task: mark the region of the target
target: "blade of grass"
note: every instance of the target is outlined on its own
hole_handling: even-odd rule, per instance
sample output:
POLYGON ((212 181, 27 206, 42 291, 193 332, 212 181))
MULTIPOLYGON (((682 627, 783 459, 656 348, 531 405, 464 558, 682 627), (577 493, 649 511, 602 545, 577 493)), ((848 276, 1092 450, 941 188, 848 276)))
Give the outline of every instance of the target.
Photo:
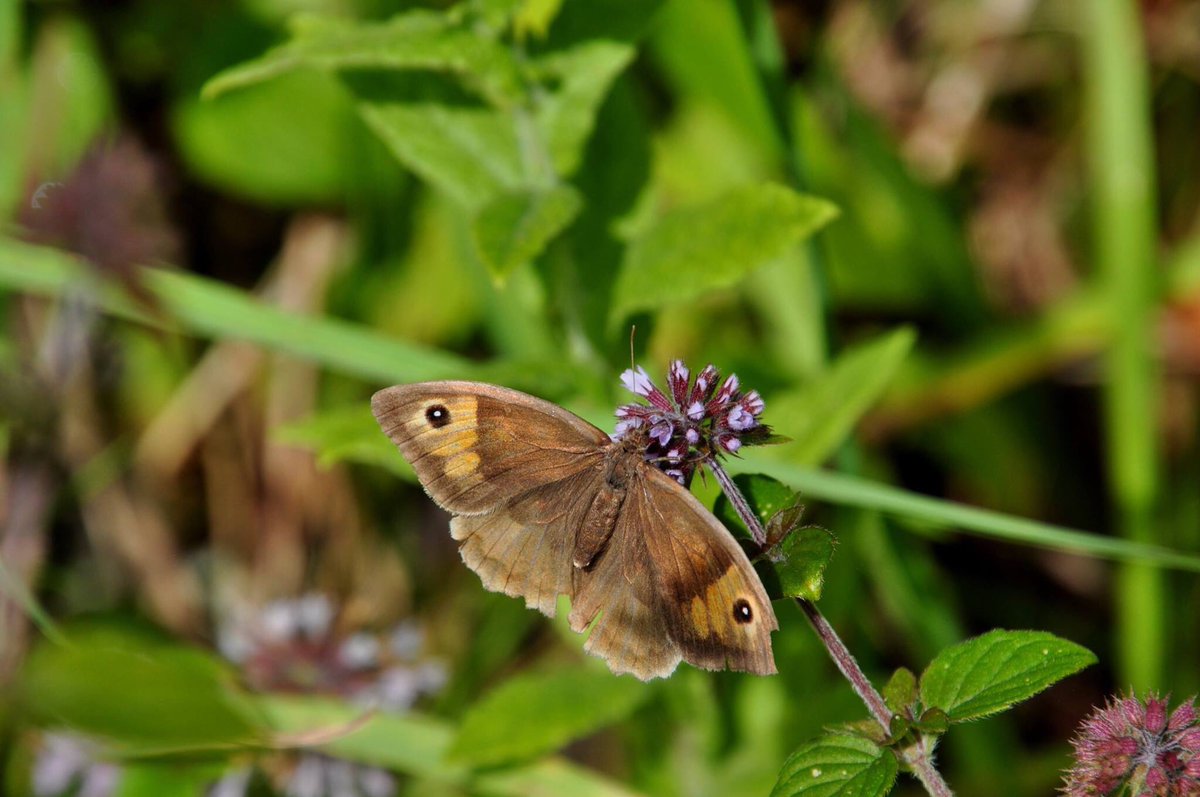
POLYGON ((41 631, 48 639, 57 644, 62 644, 66 641, 64 636, 57 625, 35 597, 20 580, 12 575, 2 561, 0 561, 0 591, 20 606, 27 616, 41 631))
POLYGON ((761 456, 746 458, 730 463, 730 471, 763 473, 775 477, 805 495, 845 505, 878 510, 884 513, 938 527, 959 529, 976 535, 1088 556, 1196 572, 1200 572, 1200 556, 1182 553, 1165 547, 1142 542, 1102 536, 921 495, 898 488, 849 475, 808 468, 771 460, 761 456))
POLYGON ((59 296, 82 288, 95 292, 95 299, 105 312, 159 328, 174 320, 189 334, 207 338, 244 340, 319 362, 341 371, 374 381, 415 381, 447 377, 468 378, 478 370, 474 364, 454 355, 382 336, 360 326, 334 319, 305 316, 271 307, 230 286, 188 274, 148 268, 139 272, 143 284, 161 304, 166 316, 156 318, 129 300, 123 293, 92 278, 91 273, 74 257, 52 248, 34 246, 0 237, 0 288, 46 296, 59 296))
MULTIPOLYGON (((1105 424, 1110 491, 1123 536, 1137 544, 1151 544, 1159 538, 1153 516, 1160 488, 1156 446, 1158 407, 1152 335, 1158 284, 1155 256, 1155 214, 1150 100, 1137 3, 1117 1, 1079 4, 1085 81, 1084 119, 1089 170, 1093 183, 1093 249, 1111 317, 1118 322, 1105 359, 1105 424)), ((1129 563, 1119 572, 1116 597, 1119 679, 1141 689, 1162 687, 1165 583, 1160 573, 1145 565, 1129 563)))

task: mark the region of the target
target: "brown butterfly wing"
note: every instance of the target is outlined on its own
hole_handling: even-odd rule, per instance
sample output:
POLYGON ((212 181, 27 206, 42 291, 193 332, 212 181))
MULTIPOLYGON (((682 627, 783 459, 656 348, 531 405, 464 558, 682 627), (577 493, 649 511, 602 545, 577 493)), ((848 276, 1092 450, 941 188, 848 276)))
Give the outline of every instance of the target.
POLYGON ((606 659, 615 672, 629 672, 644 680, 669 675, 681 659, 708 670, 732 669, 761 674, 775 673, 770 634, 778 625, 770 601, 744 552, 720 523, 685 489, 653 467, 642 465, 631 483, 607 549, 589 571, 576 573, 575 595, 570 623, 579 632, 595 621, 584 649, 606 659))
POLYGON ((577 533, 604 478, 602 463, 593 468, 581 471, 562 480, 536 487, 503 507, 487 514, 454 517, 451 522, 451 535, 460 542, 460 553, 465 563, 479 575, 486 589, 525 598, 526 605, 551 617, 555 616, 557 596, 574 594, 572 554, 577 533))
POLYGON ((520 392, 481 383, 445 381, 394 386, 377 392, 372 399, 372 410, 381 427, 413 467, 426 492, 443 508, 458 515, 478 515, 498 509, 513 499, 537 487, 565 479, 594 467, 611 440, 607 434, 558 406, 520 392))
POLYGON ((486 589, 525 598, 527 605, 553 617, 558 594, 573 594, 571 555, 576 533, 603 478, 603 451, 611 443, 608 435, 559 407, 518 391, 473 382, 435 382, 391 387, 376 393, 371 402, 376 419, 412 466, 425 489, 440 506, 456 515, 451 522, 451 536, 458 541, 463 562, 477 573, 486 589))

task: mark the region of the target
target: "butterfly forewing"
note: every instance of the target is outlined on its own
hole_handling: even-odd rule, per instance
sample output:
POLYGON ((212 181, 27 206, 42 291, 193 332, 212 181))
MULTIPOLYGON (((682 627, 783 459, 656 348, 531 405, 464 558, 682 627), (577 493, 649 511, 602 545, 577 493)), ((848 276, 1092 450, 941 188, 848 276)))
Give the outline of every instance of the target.
POLYGON ((379 424, 411 464, 425 489, 440 506, 455 514, 473 515, 492 511, 534 487, 561 480, 593 466, 603 447, 609 444, 608 435, 553 404, 513 390, 472 382, 432 382, 387 388, 373 395, 372 409, 379 424))

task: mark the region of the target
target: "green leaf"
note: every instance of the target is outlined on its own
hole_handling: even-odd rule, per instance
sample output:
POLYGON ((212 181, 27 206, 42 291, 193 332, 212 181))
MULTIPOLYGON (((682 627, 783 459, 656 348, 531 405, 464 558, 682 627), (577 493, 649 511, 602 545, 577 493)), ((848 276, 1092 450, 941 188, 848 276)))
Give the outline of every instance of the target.
POLYGON ((473 220, 472 231, 479 255, 497 281, 503 281, 515 268, 533 260, 542 252, 546 245, 571 223, 582 207, 582 199, 578 191, 566 184, 560 184, 546 190, 502 194, 487 204, 473 220))
POLYGON ((311 67, 335 70, 432 71, 451 74, 499 107, 507 106, 521 95, 520 81, 516 64, 508 48, 453 15, 418 10, 398 15, 387 22, 353 23, 342 20, 309 16, 299 18, 291 41, 268 52, 259 58, 220 73, 205 85, 201 96, 210 98, 233 89, 251 85, 300 68, 311 67))
POLYGON ((573 669, 541 674, 531 674, 514 677, 484 697, 467 712, 450 751, 452 758, 475 765, 488 765, 529 758, 554 750, 627 716, 649 695, 649 688, 637 680, 591 669, 573 669))
POLYGON ((617 40, 583 41, 530 57, 527 66, 530 75, 523 79, 508 48, 491 36, 489 25, 474 25, 468 15, 413 11, 383 23, 354 24, 323 18, 305 17, 292 40, 255 60, 218 74, 203 90, 206 98, 302 68, 336 69, 357 97, 364 120, 401 162, 468 208, 477 208, 501 192, 527 188, 552 175, 536 174, 539 158, 547 159, 558 177, 569 176, 577 167, 599 107, 617 75, 634 59, 634 46, 617 40), (540 89, 527 99, 522 85, 526 79, 538 82, 540 89))
POLYGON ((798 748, 787 760, 771 793, 771 797, 874 797, 888 794, 898 774, 898 764, 892 753, 863 738, 846 735, 830 735, 812 741, 798 748))
POLYGON ((797 391, 770 397, 767 403, 770 423, 775 430, 793 438, 793 443, 777 450, 780 456, 802 464, 818 464, 833 454, 849 435, 864 413, 877 401, 913 345, 916 336, 912 329, 903 327, 844 353, 823 373, 797 391))
POLYGON ((540 38, 545 37, 553 20, 559 12, 564 0, 523 0, 513 18, 514 34, 519 41, 529 36, 540 38))
POLYGON ((918 729, 926 733, 939 734, 943 733, 949 728, 950 720, 946 712, 939 708, 930 708, 925 710, 915 724, 918 729))
MULTIPOLYGON (((796 493, 789 487, 773 477, 760 474, 743 474, 734 478, 735 483, 759 520, 765 525, 778 513, 796 504, 796 493)), ((713 509, 714 513, 728 528, 741 530, 748 537, 749 531, 727 497, 722 493, 715 502, 713 509)))
POLYGON ((657 11, 664 5, 665 0, 590 0, 583 3, 575 2, 564 3, 551 28, 547 47, 561 50, 583 43, 603 41, 634 43, 655 23, 657 11))
POLYGON ((1005 709, 1040 692, 1059 680, 1096 662, 1096 656, 1081 646, 1042 631, 1015 631, 995 630, 943 650, 922 674, 920 682, 921 697, 925 706, 943 709, 953 723, 976 719, 1005 709))
POLYGON ((113 124, 114 96, 102 46, 87 23, 75 16, 66 14, 47 19, 45 24, 37 26, 38 34, 30 63, 29 88, 30 92, 26 132, 27 158, 12 157, 18 153, 7 152, 4 159, 26 169, 25 176, 38 175, 43 179, 60 180, 113 124))
POLYGON ((367 125, 402 164, 468 209, 479 208, 498 193, 517 190, 526 185, 520 142, 512 116, 464 96, 450 83, 433 75, 415 79, 409 77, 347 74, 342 77, 358 101, 359 111, 367 125))
POLYGON ((779 593, 784 597, 795 597, 814 602, 820 600, 824 583, 824 573, 834 553, 835 540, 831 532, 819 527, 811 526, 793 531, 780 545, 769 554, 772 568, 778 581, 779 593))
MULTIPOLYGON (((528 797, 532 795, 570 795, 574 797, 637 797, 636 793, 587 769, 558 758, 550 758, 491 772, 471 773, 463 764, 449 759, 446 753, 453 738, 453 727, 445 721, 413 712, 394 714, 377 712, 357 731, 317 746, 319 750, 347 760, 383 767, 417 777, 464 788, 470 783, 472 793, 511 797, 528 797)), ((325 698, 275 695, 261 698, 262 707, 278 730, 285 733, 303 734, 324 728, 337 728, 361 719, 362 709, 325 698)))
POLYGON ((903 667, 896 669, 882 691, 882 695, 888 707, 893 713, 900 714, 913 705, 917 697, 917 679, 911 670, 903 667))
POLYGON ((67 645, 43 644, 37 648, 27 664, 20 686, 26 708, 41 725, 61 726, 110 740, 119 747, 166 750, 261 743, 266 737, 266 727, 254 713, 248 698, 233 688, 233 677, 221 661, 206 653, 109 625, 80 629, 68 635, 67 645))
POLYGON ((752 271, 782 255, 836 216, 836 208, 825 200, 796 193, 780 185, 764 184, 737 189, 705 204, 672 211, 630 244, 615 286, 612 323, 618 323, 633 312, 649 310, 692 300, 715 290, 735 285, 752 271))
POLYGON ((581 44, 568 50, 552 52, 539 58, 531 65, 536 77, 555 88, 539 95, 534 112, 537 125, 558 175, 565 177, 573 175, 580 163, 584 147, 593 130, 599 109, 617 77, 634 58, 637 50, 631 45, 610 41, 594 41, 581 44))
POLYGON ((152 764, 122 762, 120 770, 120 777, 112 797, 192 797, 208 793, 208 788, 222 775, 223 767, 219 765, 192 766, 175 764, 152 764))
MULTIPOLYGON (((803 510, 794 491, 774 478, 759 474, 744 474, 733 479, 755 514, 767 528, 769 540, 777 540, 785 529, 794 529, 761 560, 754 563, 771 597, 798 597, 812 601, 819 600, 823 589, 824 572, 833 554, 835 541, 831 533, 818 527, 794 528, 803 510)), ((748 532, 728 498, 722 493, 714 504, 714 513, 728 528, 741 530, 746 537, 748 532)))
POLYGON ((269 82, 209 101, 191 100, 181 103, 173 112, 172 125, 181 153, 192 171, 210 184, 268 204, 307 204, 342 201, 350 192, 351 162, 357 153, 352 132, 365 139, 354 105, 338 79, 314 70, 300 70, 269 82))
MULTIPOLYGON (((466 768, 444 761, 446 748, 451 738, 451 728, 442 721, 413 712, 401 714, 375 712, 362 728, 317 746, 320 751, 356 762, 389 768, 408 774, 429 777, 453 778, 466 776, 466 768)), ((306 734, 323 729, 344 727, 361 719, 364 710, 327 698, 272 695, 259 698, 259 703, 274 727, 282 734, 306 734)))

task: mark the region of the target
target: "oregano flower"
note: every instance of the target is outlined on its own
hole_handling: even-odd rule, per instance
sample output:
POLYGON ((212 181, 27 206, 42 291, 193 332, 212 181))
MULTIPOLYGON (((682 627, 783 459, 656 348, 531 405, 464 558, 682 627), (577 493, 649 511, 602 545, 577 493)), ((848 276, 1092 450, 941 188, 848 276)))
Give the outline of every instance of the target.
POLYGON ((634 430, 641 430, 647 437, 646 458, 683 485, 689 484, 697 466, 707 459, 736 453, 744 446, 766 442, 770 435, 770 428, 758 422, 766 404, 756 390, 742 392, 737 375, 731 374, 724 379, 711 363, 692 378, 688 367, 680 360, 674 360, 669 367, 666 393, 656 386, 641 366, 622 372, 621 379, 624 387, 647 402, 621 405, 616 410, 617 423, 613 436, 617 440, 634 430))

